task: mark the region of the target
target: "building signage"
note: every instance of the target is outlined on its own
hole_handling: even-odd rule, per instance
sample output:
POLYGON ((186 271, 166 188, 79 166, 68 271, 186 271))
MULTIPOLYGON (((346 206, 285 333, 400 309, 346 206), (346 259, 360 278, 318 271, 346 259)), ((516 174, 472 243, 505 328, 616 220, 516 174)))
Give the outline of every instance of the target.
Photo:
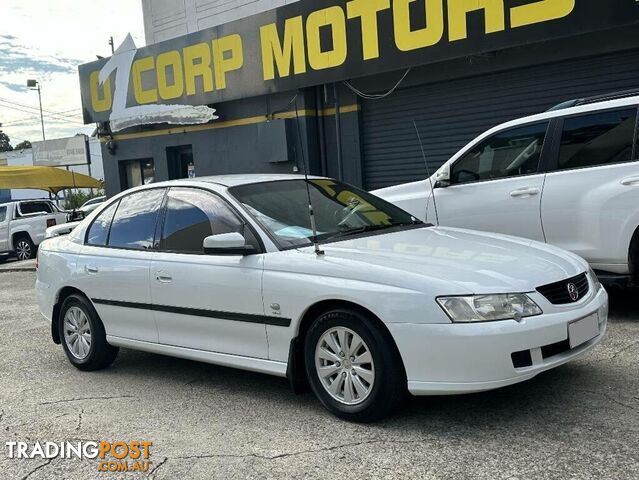
POLYGON ((79 66, 84 122, 109 121, 112 110, 149 105, 209 105, 220 102, 338 81, 543 41, 639 23, 639 2, 632 0, 302 0, 284 7, 132 51, 116 63, 102 60, 79 66))
POLYGON ((42 141, 32 143, 33 166, 48 166, 52 167, 78 165, 85 165, 90 163, 89 149, 87 137, 83 135, 78 135, 73 137, 42 141))

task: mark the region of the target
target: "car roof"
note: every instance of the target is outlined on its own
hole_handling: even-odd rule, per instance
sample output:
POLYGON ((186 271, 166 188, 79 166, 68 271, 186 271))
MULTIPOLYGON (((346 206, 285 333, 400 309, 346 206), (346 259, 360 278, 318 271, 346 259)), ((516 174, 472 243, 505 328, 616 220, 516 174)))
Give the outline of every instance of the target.
MULTIPOLYGON (((564 104, 561 104, 546 112, 536 114, 510 121, 494 127, 491 131, 504 129, 504 127, 520 125, 542 120, 593 112, 610 109, 619 108, 627 106, 637 106, 639 103, 639 96, 635 96, 628 97, 591 103, 579 104, 569 107, 558 108, 564 104)), ((568 104, 568 102, 563 103, 568 104)))
MULTIPOLYGON (((233 187, 243 185, 276 181, 297 180, 303 180, 304 176, 300 174, 237 174, 233 175, 224 175, 201 177, 194 179, 199 182, 213 183, 227 187, 233 187)), ((309 179, 319 179, 324 177, 310 176, 309 179)))
POLYGON ((6 205, 18 203, 43 202, 42 201, 50 202, 54 202, 52 200, 45 198, 42 198, 38 199, 19 199, 11 200, 4 202, 0 203, 0 205, 6 205))
POLYGON ((486 131, 467 144, 448 160, 434 175, 442 169, 458 160, 462 156, 479 143, 492 135, 508 129, 537 122, 553 120, 551 119, 590 113, 612 109, 627 107, 631 107, 636 108, 639 104, 639 94, 630 96, 603 101, 574 105, 576 106, 557 108, 565 104, 569 104, 569 102, 565 102, 548 111, 512 120, 498 125, 486 131))

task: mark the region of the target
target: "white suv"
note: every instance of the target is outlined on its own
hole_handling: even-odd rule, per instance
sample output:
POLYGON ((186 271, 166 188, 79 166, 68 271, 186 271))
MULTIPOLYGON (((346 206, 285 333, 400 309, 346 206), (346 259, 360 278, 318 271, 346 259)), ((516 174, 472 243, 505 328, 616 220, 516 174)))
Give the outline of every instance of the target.
POLYGON ((437 212, 433 206, 429 180, 382 189, 373 193, 432 223, 514 235, 553 244, 582 256, 609 281, 637 280, 639 276, 639 155, 637 140, 639 94, 622 93, 564 103, 547 112, 502 124, 479 136, 455 155, 431 177, 437 212))

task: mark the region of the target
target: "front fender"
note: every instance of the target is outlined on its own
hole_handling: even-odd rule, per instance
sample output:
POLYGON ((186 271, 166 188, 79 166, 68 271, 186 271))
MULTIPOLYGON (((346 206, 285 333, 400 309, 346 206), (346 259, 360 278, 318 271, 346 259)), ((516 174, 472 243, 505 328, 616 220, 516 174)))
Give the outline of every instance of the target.
POLYGON ((448 318, 435 302, 435 294, 430 295, 422 291, 365 281, 340 278, 339 277, 276 271, 265 271, 264 278, 263 299, 267 315, 275 315, 290 319, 290 325, 286 327, 267 325, 267 331, 270 359, 284 362, 288 360, 291 339, 297 336, 302 319, 310 307, 321 302, 330 301, 340 301, 357 305, 371 312, 385 324, 400 323, 410 323, 414 324, 429 323, 435 324, 450 323, 448 318), (279 306, 279 310, 274 309, 279 306))

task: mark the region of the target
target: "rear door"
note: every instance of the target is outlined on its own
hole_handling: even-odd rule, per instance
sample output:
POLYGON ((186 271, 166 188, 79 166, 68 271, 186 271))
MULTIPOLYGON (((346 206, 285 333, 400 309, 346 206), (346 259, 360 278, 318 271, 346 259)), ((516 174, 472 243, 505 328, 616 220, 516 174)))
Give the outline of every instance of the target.
POLYGON ((549 122, 541 122, 501 131, 480 142, 451 166, 450 186, 435 189, 435 197, 441 225, 508 234, 544 241, 540 212, 541 197, 545 176, 541 165, 547 150, 546 138, 549 122))
POLYGON ((585 258, 596 268, 617 273, 628 273, 628 248, 632 234, 639 224, 639 168, 638 153, 634 143, 637 121, 637 107, 630 107, 600 111, 566 117, 558 121, 551 169, 548 173, 542 201, 542 220, 548 243, 567 249, 585 258))
POLYGON ((9 220, 8 209, 6 205, 4 206, 0 206, 0 252, 4 252, 8 251, 9 247, 8 243, 9 231, 9 220))
POLYGON ((92 301, 105 326, 108 335, 129 339, 157 343, 158 337, 151 304, 149 281, 149 273, 153 252, 154 237, 165 189, 160 188, 132 193, 113 203, 97 216, 88 231, 85 244, 78 259, 77 270, 80 276, 78 283, 92 301))
POLYGON ((203 242, 206 236, 240 231, 251 244, 258 246, 252 231, 232 208, 219 196, 209 191, 193 188, 174 187, 167 194, 164 220, 161 229, 160 250, 151 265, 151 295, 159 332, 159 341, 163 344, 201 350, 268 359, 268 353, 262 291, 263 255, 203 255, 203 242))

